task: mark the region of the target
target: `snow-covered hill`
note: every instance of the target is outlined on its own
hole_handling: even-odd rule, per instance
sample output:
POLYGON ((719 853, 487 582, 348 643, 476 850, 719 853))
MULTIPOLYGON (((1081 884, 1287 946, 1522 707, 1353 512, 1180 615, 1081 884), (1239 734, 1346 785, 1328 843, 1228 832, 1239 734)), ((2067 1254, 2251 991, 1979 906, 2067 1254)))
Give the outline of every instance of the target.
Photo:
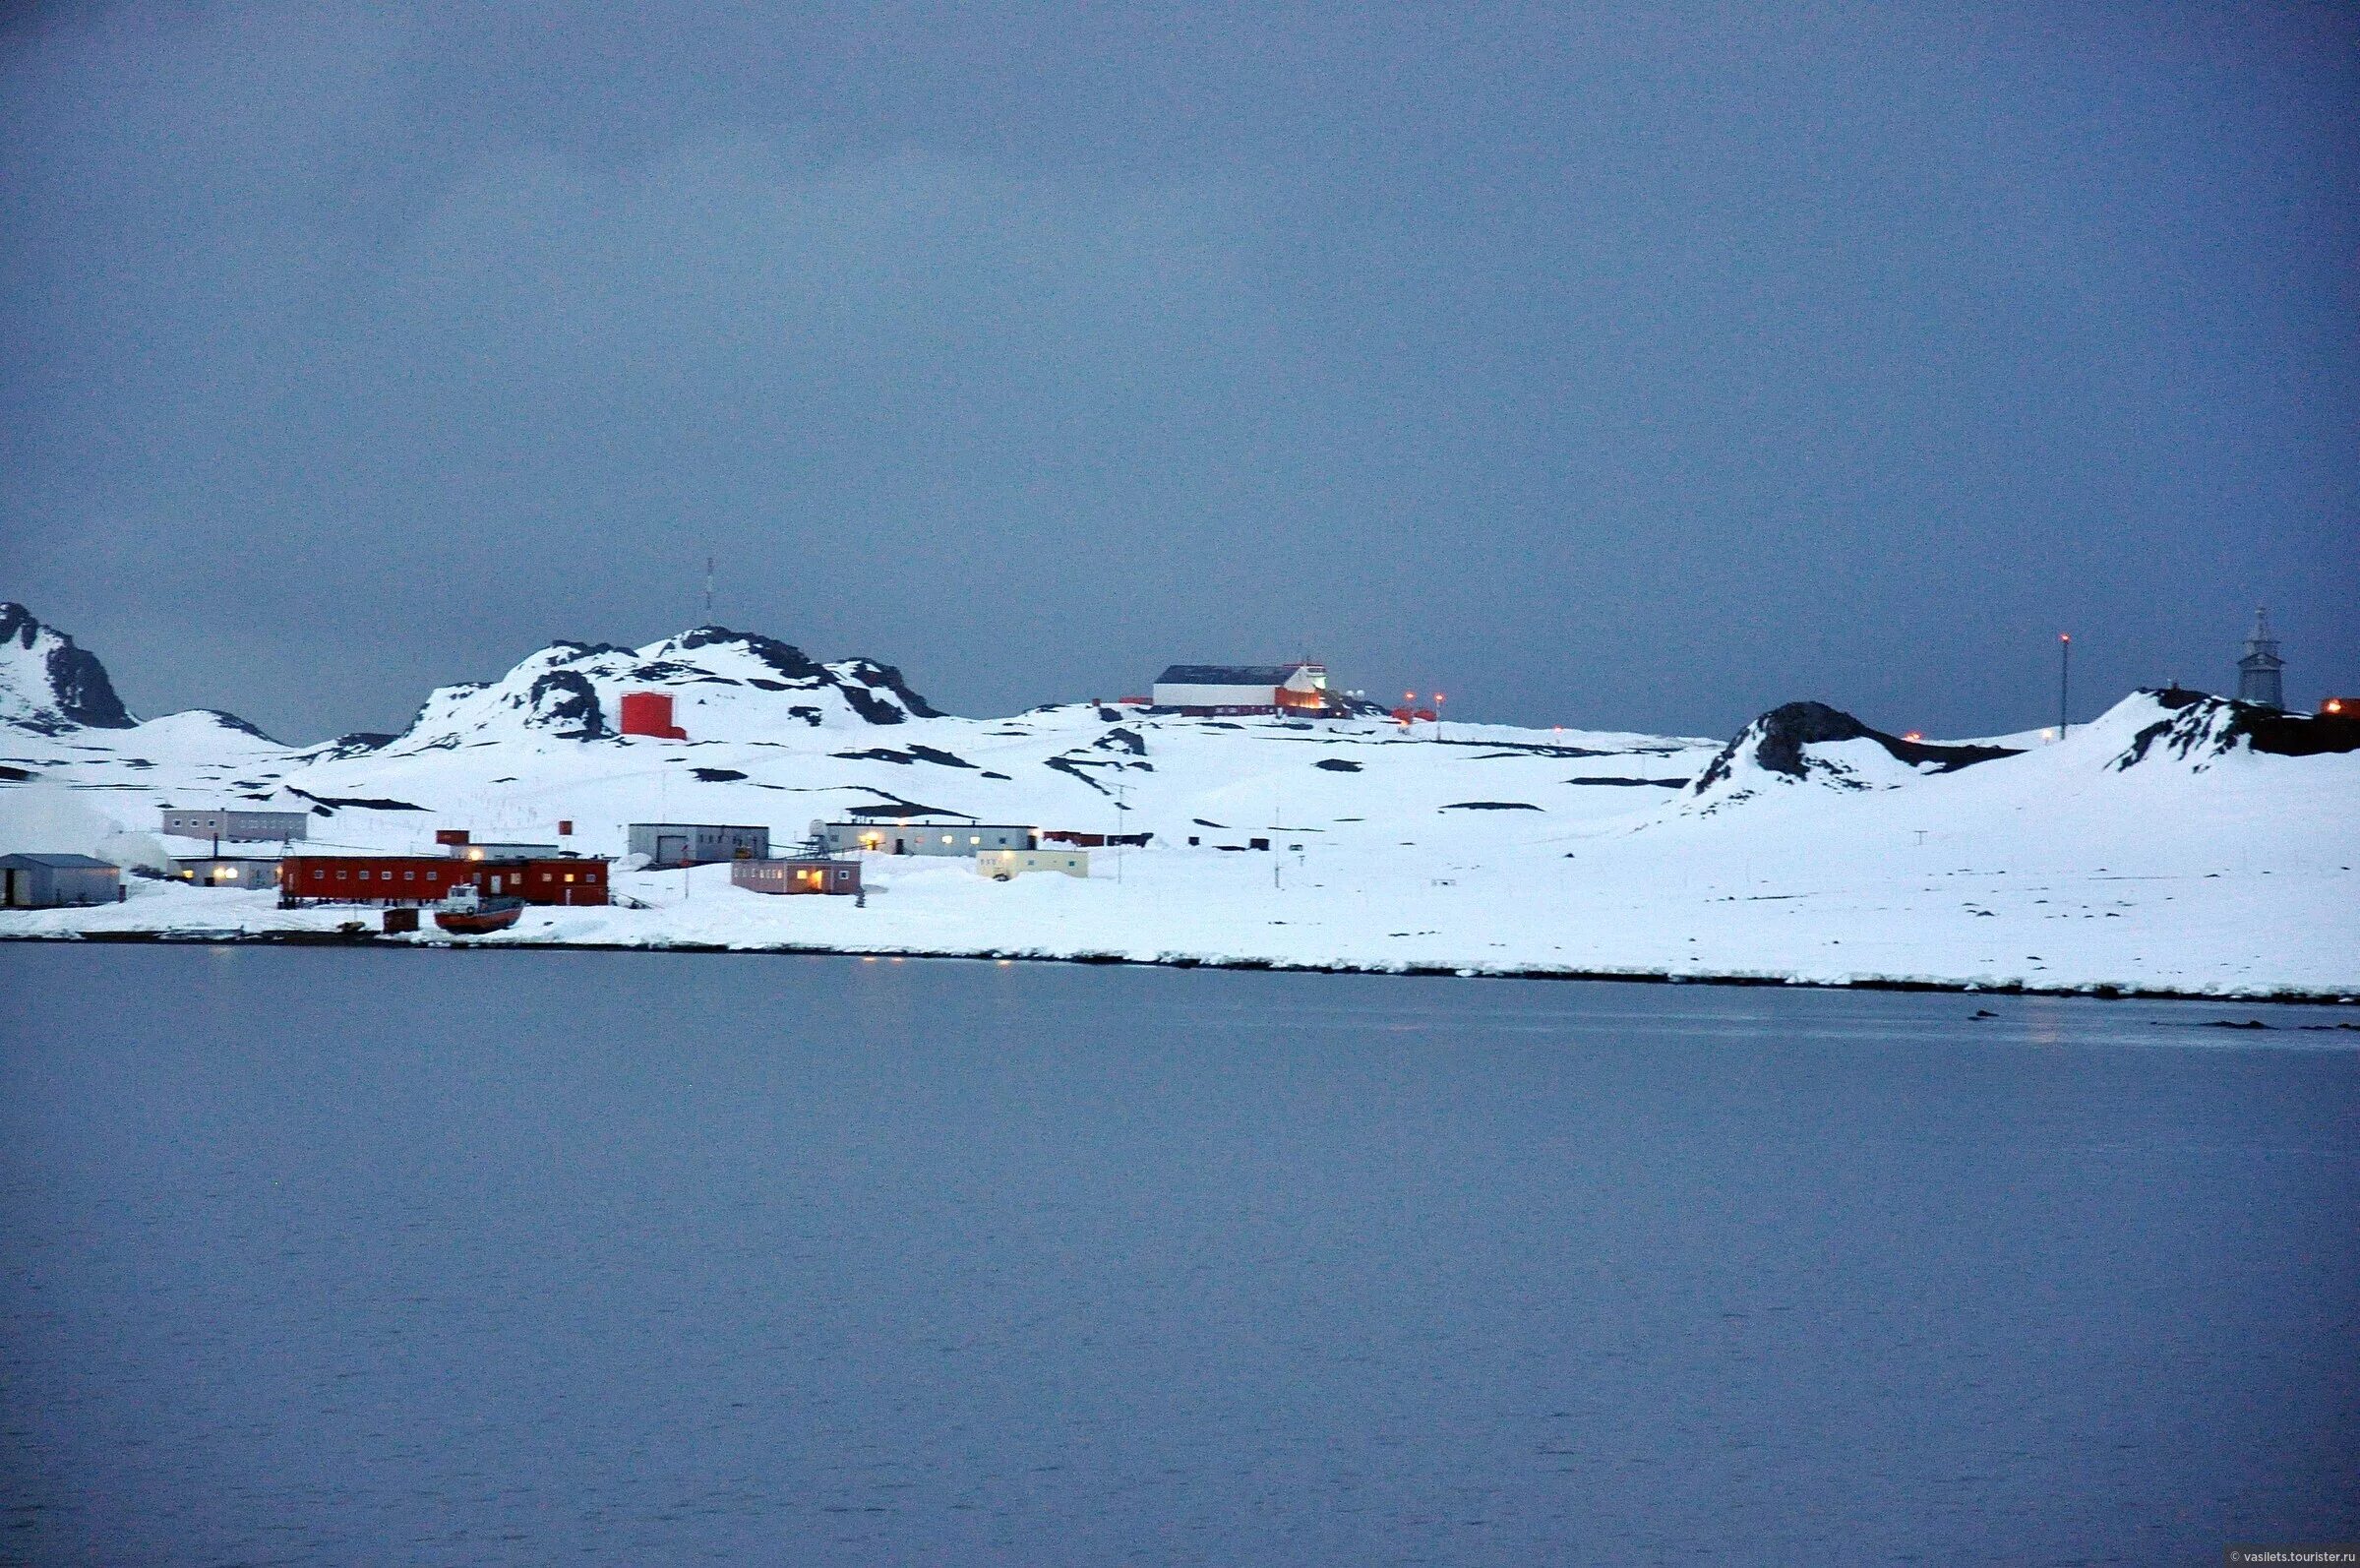
MULTIPOLYGON (((579 850, 621 855, 631 820, 764 823, 789 842, 817 817, 937 814, 1053 828, 1153 833, 1147 849, 1100 853, 1093 877, 986 882, 960 862, 872 861, 870 902, 767 898, 730 888, 725 868, 623 875, 620 887, 651 908, 533 912, 509 939, 1019 954, 1395 968, 2360 995, 2360 876, 2330 845, 2360 806, 2360 754, 2325 753, 2319 726, 2187 692, 2138 693, 2062 742, 1932 743, 1896 739, 1819 703, 1774 709, 1726 745, 1691 738, 1338 719, 1202 719, 1078 702, 990 720, 937 714, 890 667, 861 659, 822 663, 767 637, 702 627, 637 649, 557 642, 491 683, 436 691, 403 734, 291 748, 218 713, 93 724, 105 674, 90 661, 70 706, 53 684, 4 694, 0 849, 90 849, 137 842, 162 806, 248 805, 310 811, 317 843, 425 850, 446 825, 500 838, 545 838, 571 819, 579 850), (625 691, 670 692, 685 742, 615 734, 625 691)), ((120 929, 330 930, 350 912, 276 910, 271 895, 140 884, 131 902, 103 911, 0 914, 0 935, 120 929)), ((71 645, 30 619, 27 651, 71 645)))

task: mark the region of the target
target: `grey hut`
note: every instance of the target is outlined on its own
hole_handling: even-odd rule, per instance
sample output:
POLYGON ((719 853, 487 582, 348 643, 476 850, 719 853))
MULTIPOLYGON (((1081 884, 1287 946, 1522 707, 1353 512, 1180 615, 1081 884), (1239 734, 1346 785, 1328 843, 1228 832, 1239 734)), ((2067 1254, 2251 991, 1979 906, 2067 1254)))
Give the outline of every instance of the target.
POLYGON ((116 902, 121 896, 120 871, 110 863, 78 854, 18 853, 0 857, 0 906, 15 908, 46 908, 83 906, 116 902))

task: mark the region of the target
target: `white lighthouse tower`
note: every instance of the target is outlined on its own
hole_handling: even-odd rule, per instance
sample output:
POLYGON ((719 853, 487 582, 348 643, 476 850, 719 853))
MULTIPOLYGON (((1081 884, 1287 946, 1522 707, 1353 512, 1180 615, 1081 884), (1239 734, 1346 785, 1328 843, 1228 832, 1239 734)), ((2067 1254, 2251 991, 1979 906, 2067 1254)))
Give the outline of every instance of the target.
POLYGON ((2240 700, 2278 709, 2283 709, 2282 677, 2283 660, 2278 655, 2279 644, 2268 624, 2266 608, 2258 608, 2254 628, 2247 640, 2244 655, 2238 660, 2239 678, 2238 696, 2240 700))

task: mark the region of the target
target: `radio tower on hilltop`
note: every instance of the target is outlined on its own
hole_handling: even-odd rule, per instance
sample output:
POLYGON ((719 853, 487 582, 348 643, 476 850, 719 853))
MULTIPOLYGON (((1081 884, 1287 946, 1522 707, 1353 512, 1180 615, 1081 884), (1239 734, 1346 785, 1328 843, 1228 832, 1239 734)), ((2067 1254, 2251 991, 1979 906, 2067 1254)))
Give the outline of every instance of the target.
POLYGON ((2277 709, 2283 709, 2282 676, 2283 661, 2278 654, 2279 642, 2270 632, 2265 608, 2258 608, 2254 628, 2247 640, 2245 652, 2238 662, 2239 676, 2238 696, 2240 700, 2277 709))

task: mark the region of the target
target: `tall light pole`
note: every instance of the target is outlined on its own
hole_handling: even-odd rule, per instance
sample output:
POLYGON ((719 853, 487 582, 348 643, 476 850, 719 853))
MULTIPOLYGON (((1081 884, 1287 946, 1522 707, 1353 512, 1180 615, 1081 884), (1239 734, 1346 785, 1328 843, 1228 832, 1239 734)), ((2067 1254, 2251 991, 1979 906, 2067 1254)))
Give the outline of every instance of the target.
POLYGON ((1442 707, 1446 699, 1444 694, 1437 692, 1432 695, 1435 706, 1435 728, 1434 739, 1438 744, 1442 739, 1442 721, 1441 717, 1442 707))
POLYGON ((2059 739, 2064 739, 2069 732, 2070 653, 2072 641, 2070 633, 2061 633, 2059 636, 2060 658, 2060 708, 2059 739))

